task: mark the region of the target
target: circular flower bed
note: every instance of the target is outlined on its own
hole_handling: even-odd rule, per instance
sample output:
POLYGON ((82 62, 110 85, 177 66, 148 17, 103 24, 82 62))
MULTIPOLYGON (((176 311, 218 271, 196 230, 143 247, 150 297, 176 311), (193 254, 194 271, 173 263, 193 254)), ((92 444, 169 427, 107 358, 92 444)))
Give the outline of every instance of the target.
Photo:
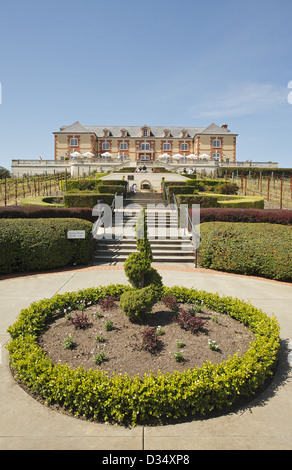
POLYGON ((48 324, 64 315, 68 308, 77 309, 81 301, 87 306, 96 304, 101 300, 113 295, 118 300, 123 293, 133 288, 123 285, 109 285, 111 286, 86 289, 35 302, 21 311, 16 323, 7 329, 11 336, 11 341, 7 347, 10 354, 10 366, 16 378, 35 394, 50 404, 57 404, 75 415, 91 419, 133 425, 147 423, 154 424, 177 420, 190 416, 206 416, 213 410, 222 410, 236 403, 239 398, 252 396, 274 372, 277 363, 280 340, 278 322, 250 304, 231 297, 223 297, 203 291, 181 287, 163 288, 163 294, 176 297, 177 301, 183 303, 199 303, 221 314, 226 314, 249 327, 254 336, 254 340, 247 351, 241 357, 237 354, 218 364, 206 360, 201 367, 168 373, 148 373, 143 376, 115 373, 110 376, 102 370, 95 369, 85 370, 82 366, 74 369, 67 364, 55 364, 39 345, 38 340, 45 330, 48 324))

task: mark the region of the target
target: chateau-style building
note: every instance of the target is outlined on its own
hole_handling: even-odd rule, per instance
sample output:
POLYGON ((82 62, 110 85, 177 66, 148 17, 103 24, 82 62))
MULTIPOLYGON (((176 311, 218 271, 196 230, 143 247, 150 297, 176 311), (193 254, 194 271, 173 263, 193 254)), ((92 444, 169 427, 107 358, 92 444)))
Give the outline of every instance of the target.
POLYGON ((54 132, 55 142, 55 161, 71 160, 76 157, 88 160, 98 158, 125 159, 135 162, 152 162, 164 157, 170 161, 184 157, 190 157, 195 160, 204 157, 220 162, 236 162, 236 138, 238 134, 231 133, 226 124, 219 126, 213 123, 206 127, 174 127, 152 126, 112 126, 108 127, 100 126, 83 126, 79 121, 69 126, 62 126, 58 132, 54 132))

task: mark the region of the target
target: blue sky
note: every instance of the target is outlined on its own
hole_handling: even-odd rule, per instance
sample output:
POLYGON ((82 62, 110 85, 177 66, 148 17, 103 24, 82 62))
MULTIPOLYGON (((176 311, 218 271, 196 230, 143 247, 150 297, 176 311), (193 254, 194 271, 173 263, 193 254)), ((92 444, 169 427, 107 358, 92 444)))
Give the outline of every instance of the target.
POLYGON ((2 0, 0 6, 0 80, 2 88, 2 102, 0 106, 0 165, 10 169, 12 159, 54 158, 54 142, 52 133, 64 125, 79 121, 84 125, 121 125, 206 126, 213 122, 219 125, 227 123, 231 131, 238 133, 237 160, 278 161, 281 167, 292 167, 292 151, 290 146, 292 123, 292 99, 288 101, 288 84, 292 79, 292 0, 226 0, 205 2, 193 0, 149 0, 145 2, 134 0, 52 0, 48 3, 42 0, 12 1, 2 0))

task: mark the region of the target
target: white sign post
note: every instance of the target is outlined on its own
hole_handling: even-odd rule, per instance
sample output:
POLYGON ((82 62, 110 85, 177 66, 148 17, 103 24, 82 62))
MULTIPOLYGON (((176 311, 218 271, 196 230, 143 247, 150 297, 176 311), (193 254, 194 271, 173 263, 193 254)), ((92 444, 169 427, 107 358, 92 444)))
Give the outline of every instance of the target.
POLYGON ((70 230, 72 231, 67 231, 67 239, 85 239, 85 230, 70 230))

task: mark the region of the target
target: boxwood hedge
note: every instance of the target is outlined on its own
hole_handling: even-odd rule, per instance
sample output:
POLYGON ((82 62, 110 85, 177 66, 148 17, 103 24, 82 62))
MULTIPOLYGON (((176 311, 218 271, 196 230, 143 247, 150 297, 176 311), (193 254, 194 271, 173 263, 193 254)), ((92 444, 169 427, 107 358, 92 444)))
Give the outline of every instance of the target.
POLYGON ((292 255, 291 251, 292 241, 292 227, 278 224, 263 223, 217 222, 200 223, 200 230, 201 242, 199 246, 198 255, 199 265, 202 267, 247 275, 254 275, 281 281, 292 282, 292 255))
POLYGON ((92 223, 84 220, 76 219, 45 219, 0 219, 0 249, 1 253, 0 262, 0 273, 22 272, 49 269, 73 265, 87 265, 91 259, 91 237, 92 223), (85 230, 86 235, 85 239, 67 240, 67 230, 85 230))
POLYGON ((91 419, 122 424, 163 423, 191 416, 199 417, 208 414, 213 410, 225 410, 244 396, 249 397, 255 393, 274 372, 277 364, 279 345, 279 326, 274 316, 270 317, 249 303, 230 297, 221 297, 217 294, 182 287, 164 288, 164 293, 176 296, 179 302, 204 302, 205 306, 232 317, 248 326, 254 334, 254 340, 245 354, 241 356, 236 355, 220 364, 205 362, 202 367, 183 371, 156 375, 150 372, 143 377, 124 374, 114 374, 110 376, 99 369, 86 371, 81 367, 73 369, 67 364, 53 364, 47 354, 38 346, 38 337, 44 330, 49 322, 63 315, 68 307, 75 308, 78 301, 83 300, 87 304, 96 303, 101 299, 113 294, 118 300, 122 293, 132 288, 125 285, 111 285, 106 287, 91 288, 56 296, 36 302, 21 311, 17 320, 8 330, 11 339, 7 347, 10 354, 10 364, 16 379, 23 383, 34 393, 50 404, 58 404, 75 415, 91 419))

